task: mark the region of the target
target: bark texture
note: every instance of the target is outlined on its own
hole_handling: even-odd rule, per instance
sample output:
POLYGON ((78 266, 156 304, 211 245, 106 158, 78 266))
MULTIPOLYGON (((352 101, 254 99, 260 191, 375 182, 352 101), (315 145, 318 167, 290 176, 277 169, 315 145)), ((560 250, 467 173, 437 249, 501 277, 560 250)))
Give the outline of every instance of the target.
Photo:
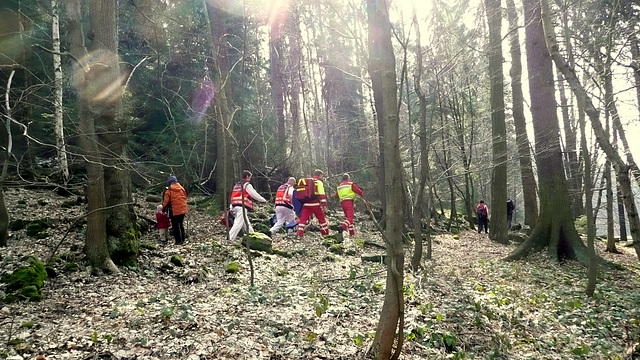
POLYGON ((504 106, 503 62, 501 38, 502 21, 501 0, 485 0, 485 6, 489 29, 489 62, 490 94, 492 129, 492 156, 491 207, 491 214, 492 225, 489 230, 489 236, 492 240, 502 243, 508 243, 507 214, 506 202, 507 196, 507 148, 504 106))

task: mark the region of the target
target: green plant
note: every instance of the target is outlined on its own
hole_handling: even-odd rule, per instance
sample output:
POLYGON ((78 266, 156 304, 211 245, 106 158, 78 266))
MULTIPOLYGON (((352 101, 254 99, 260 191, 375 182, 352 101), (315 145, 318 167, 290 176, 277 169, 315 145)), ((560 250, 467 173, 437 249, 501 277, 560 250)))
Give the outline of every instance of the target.
POLYGON ((362 334, 358 334, 353 336, 352 337, 353 342, 354 340, 355 345, 359 347, 363 345, 364 343, 365 338, 362 334))
POLYGON ((228 273, 238 273, 239 271, 239 264, 237 261, 233 261, 228 264, 225 271, 228 273))
POLYGON ((577 231, 581 234, 586 234, 587 232, 587 219, 586 215, 580 215, 574 222, 574 224, 577 231))
POLYGON ((314 306, 315 312, 317 317, 319 317, 326 312, 326 311, 329 307, 329 302, 328 300, 325 296, 322 295, 318 296, 317 300, 314 304, 314 306))
POLYGON ((174 312, 174 307, 170 306, 165 306, 161 311, 161 315, 164 319, 168 320, 173 316, 174 312))

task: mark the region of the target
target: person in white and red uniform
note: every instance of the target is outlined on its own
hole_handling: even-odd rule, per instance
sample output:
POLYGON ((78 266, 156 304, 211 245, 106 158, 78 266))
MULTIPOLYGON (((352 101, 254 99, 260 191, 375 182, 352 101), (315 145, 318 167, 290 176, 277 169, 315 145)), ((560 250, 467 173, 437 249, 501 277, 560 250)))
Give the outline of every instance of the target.
POLYGON ((293 194, 295 189, 296 179, 293 177, 289 177, 286 183, 282 184, 277 190, 275 200, 276 221, 269 231, 272 236, 278 232, 283 225, 293 223, 296 216, 293 207, 293 194))
POLYGON ((337 190, 333 197, 339 198, 341 207, 344 213, 346 218, 341 225, 344 231, 348 230, 350 236, 355 236, 354 219, 354 203, 356 200, 356 194, 364 198, 364 193, 358 186, 358 185, 351 181, 349 174, 345 173, 342 178, 342 183, 338 185, 337 190))
POLYGON ((245 217, 243 213, 245 209, 248 211, 253 211, 254 205, 253 201, 257 201, 265 204, 268 201, 258 193, 253 187, 250 182, 252 175, 251 171, 245 170, 242 173, 242 180, 234 185, 230 198, 230 205, 235 217, 234 220, 233 225, 229 231, 229 240, 234 242, 241 229, 245 228, 251 234, 254 230, 247 218, 247 223, 245 226, 245 217))
POLYGON ((320 170, 315 170, 313 176, 315 187, 314 197, 312 199, 306 200, 303 204, 298 227, 297 235, 301 238, 304 236, 304 230, 311 215, 315 215, 318 219, 321 231, 321 235, 325 236, 329 234, 328 224, 324 212, 327 208, 327 198, 324 189, 324 185, 322 181, 323 177, 323 172, 320 170))

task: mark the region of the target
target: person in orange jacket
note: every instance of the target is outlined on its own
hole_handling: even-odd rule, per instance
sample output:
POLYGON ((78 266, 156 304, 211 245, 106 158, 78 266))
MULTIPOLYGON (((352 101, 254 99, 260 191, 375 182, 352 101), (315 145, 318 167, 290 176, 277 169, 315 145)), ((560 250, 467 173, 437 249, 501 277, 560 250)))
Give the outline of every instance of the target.
MULTIPOLYGON (((315 215, 318 219, 321 230, 321 235, 325 236, 329 234, 328 224, 324 214, 324 212, 327 208, 327 198, 324 189, 324 185, 322 181, 323 177, 323 172, 320 170, 315 170, 313 176, 315 190, 313 198, 303 202, 297 233, 298 237, 302 238, 304 235, 304 230, 311 215, 315 215)), ((306 181, 306 179, 301 179, 298 181, 306 181)))
MULTIPOLYGON (((275 200, 276 221, 269 231, 269 232, 272 237, 281 229, 283 225, 295 222, 296 216, 293 207, 293 196, 296 183, 296 179, 293 177, 289 177, 286 183, 282 184, 277 190, 275 200)), ((288 229, 288 233, 293 231, 292 229, 288 229)))
POLYGON ((245 225, 245 211, 253 211, 254 207, 254 201, 264 203, 268 201, 256 191, 250 182, 253 174, 247 170, 242 171, 242 180, 235 184, 230 195, 230 207, 234 214, 234 221, 229 233, 229 240, 234 241, 242 229, 244 229, 249 233, 255 232, 247 216, 247 222, 245 225))
POLYGON ((342 177, 342 182, 338 186, 334 197, 339 198, 341 207, 344 213, 346 218, 341 225, 344 231, 348 230, 350 236, 355 236, 354 219, 354 205, 357 195, 364 198, 364 193, 358 186, 358 185, 351 181, 349 173, 345 173, 342 177))
POLYGON ((187 199, 187 195, 186 191, 178 181, 176 176, 172 175, 167 179, 168 185, 163 194, 163 209, 169 215, 171 222, 176 245, 179 245, 184 243, 186 235, 184 227, 184 220, 185 216, 188 212, 187 199))

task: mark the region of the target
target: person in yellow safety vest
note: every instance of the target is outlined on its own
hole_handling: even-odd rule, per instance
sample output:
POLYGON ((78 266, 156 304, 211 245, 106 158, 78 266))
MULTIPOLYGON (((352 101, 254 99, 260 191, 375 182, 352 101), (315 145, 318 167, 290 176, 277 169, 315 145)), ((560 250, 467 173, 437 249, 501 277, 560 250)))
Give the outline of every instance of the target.
POLYGON ((337 191, 333 196, 340 199, 340 204, 346 218, 341 225, 344 231, 348 230, 350 236, 355 236, 354 219, 354 203, 357 195, 364 197, 364 193, 358 186, 358 185, 351 181, 349 173, 345 173, 342 178, 343 182, 337 186, 337 191))
POLYGON ((250 182, 252 175, 251 171, 245 170, 242 173, 242 180, 234 185, 230 198, 230 206, 235 216, 233 225, 229 231, 229 240, 234 242, 241 229, 245 228, 251 234, 254 230, 247 218, 247 223, 245 227, 244 210, 252 211, 254 206, 253 201, 257 201, 265 204, 268 201, 258 193, 253 187, 250 182))
MULTIPOLYGON (((297 233, 298 237, 302 238, 304 235, 304 230, 311 215, 315 215, 318 219, 321 231, 321 235, 325 236, 329 234, 328 224, 324 214, 324 212, 327 208, 327 200, 322 180, 323 178, 323 172, 318 169, 314 171, 313 177, 315 186, 315 198, 305 201, 302 207, 297 233)), ((299 181, 305 180, 304 178, 299 181)))
MULTIPOLYGON (((269 231, 272 236, 279 231, 282 226, 286 223, 287 224, 294 222, 296 217, 293 208, 293 193, 295 189, 296 179, 293 177, 289 177, 287 182, 283 184, 277 189, 276 194, 275 201, 276 221, 269 231)), ((288 232, 292 232, 291 228, 288 232)))

